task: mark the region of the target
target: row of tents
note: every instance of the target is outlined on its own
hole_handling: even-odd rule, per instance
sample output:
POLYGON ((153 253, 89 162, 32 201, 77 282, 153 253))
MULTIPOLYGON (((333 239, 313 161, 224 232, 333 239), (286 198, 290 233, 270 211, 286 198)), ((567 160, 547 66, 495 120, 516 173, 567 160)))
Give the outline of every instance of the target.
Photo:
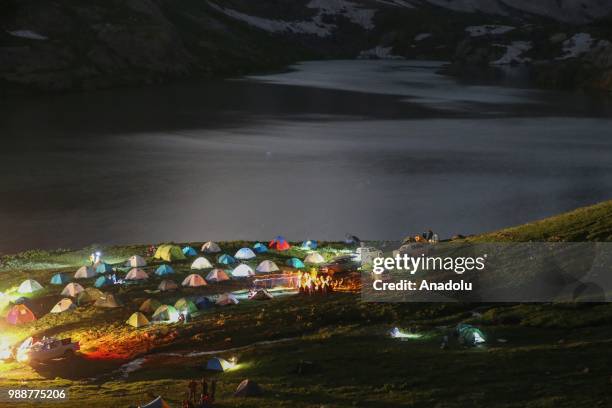
MULTIPOLYGON (((263 395, 263 391, 261 387, 255 382, 249 379, 243 379, 238 386, 234 394, 235 397, 258 397, 263 395)), ((160 396, 155 398, 155 399, 144 405, 139 406, 139 408, 170 408, 169 404, 160 396)))

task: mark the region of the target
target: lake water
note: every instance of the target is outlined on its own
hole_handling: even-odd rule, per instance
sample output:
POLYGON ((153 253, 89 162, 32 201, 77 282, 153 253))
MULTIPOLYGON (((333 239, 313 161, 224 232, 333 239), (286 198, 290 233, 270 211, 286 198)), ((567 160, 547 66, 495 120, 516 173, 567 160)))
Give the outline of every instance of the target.
POLYGON ((144 243, 240 239, 268 239, 280 233, 291 239, 342 239, 347 232, 368 239, 396 239, 431 228, 445 236, 483 232, 521 223, 612 198, 612 110, 609 98, 462 82, 436 74, 439 63, 396 61, 327 61, 297 64, 290 72, 238 79, 183 83, 169 86, 65 95, 46 95, 0 100, 0 227, 0 254, 31 248, 81 247, 92 244, 144 243))

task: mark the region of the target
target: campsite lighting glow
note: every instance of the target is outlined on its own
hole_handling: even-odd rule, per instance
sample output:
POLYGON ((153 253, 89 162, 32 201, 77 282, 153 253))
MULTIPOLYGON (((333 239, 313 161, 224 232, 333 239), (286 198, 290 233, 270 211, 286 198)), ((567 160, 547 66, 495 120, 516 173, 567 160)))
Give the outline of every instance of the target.
POLYGON ((396 327, 390 331, 390 334, 392 338, 396 338, 415 339, 421 339, 423 336, 423 334, 417 333, 406 333, 401 331, 396 327))

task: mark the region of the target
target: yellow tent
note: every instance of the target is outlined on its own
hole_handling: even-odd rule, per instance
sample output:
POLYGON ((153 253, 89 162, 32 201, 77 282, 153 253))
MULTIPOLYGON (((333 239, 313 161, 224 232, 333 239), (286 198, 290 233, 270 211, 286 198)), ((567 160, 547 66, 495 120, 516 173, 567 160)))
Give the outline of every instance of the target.
POLYGON ((180 247, 175 245, 164 244, 159 246, 156 251, 154 257, 155 259, 159 259, 164 260, 170 262, 174 260, 179 260, 186 259, 180 247))
POLYGON ((134 312, 126 322, 128 324, 136 328, 144 326, 148 324, 149 324, 149 320, 146 317, 146 316, 139 312, 134 312))

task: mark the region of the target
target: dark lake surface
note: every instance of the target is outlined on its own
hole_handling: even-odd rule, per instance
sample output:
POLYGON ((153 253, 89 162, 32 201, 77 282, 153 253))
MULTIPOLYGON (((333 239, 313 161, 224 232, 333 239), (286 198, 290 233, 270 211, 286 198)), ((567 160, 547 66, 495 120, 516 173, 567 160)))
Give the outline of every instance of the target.
POLYGON ((0 100, 0 228, 0 254, 31 248, 83 247, 92 244, 146 243, 241 239, 268 239, 280 233, 291 239, 342 239, 347 231, 366 239, 396 239, 431 228, 445 236, 483 232, 525 222, 612 198, 612 103, 607 97, 462 82, 436 74, 437 63, 401 61, 327 61, 298 64, 291 72, 231 80, 184 83, 168 86, 64 95, 44 95, 0 100))

